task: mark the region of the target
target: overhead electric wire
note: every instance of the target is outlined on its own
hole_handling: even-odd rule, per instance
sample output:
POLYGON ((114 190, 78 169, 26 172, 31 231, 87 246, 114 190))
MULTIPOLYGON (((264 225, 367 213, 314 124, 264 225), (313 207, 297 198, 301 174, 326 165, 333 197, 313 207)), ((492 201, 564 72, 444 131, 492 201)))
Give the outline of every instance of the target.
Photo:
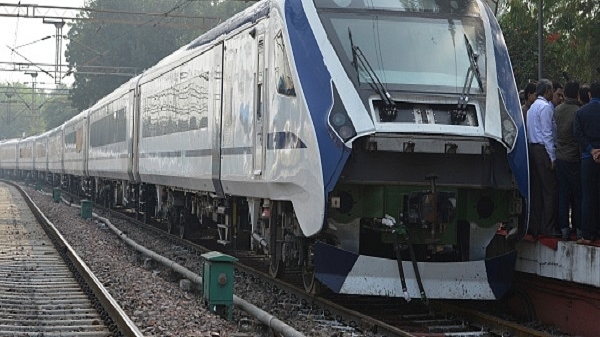
POLYGON ((16 89, 15 87, 10 84, 7 85, 12 88, 14 93, 15 93, 20 100, 25 104, 28 109, 30 108, 29 104, 21 95, 16 89))
POLYGON ((31 45, 39 42, 44 41, 53 37, 53 35, 49 35, 42 38, 25 44, 13 47, 16 49, 31 45))
MULTIPOLYGON (((20 18, 18 17, 17 17, 15 26, 15 30, 13 42, 13 46, 16 46, 17 40, 18 35, 20 18)), ((14 60, 14 52, 12 52, 11 55, 11 60, 14 60)), ((11 76, 11 82, 13 77, 14 76, 11 76)), ((20 5, 20 2, 19 3, 20 5)))
MULTIPOLYGON (((158 13, 142 12, 133 12, 118 10, 109 10, 95 9, 87 7, 82 8, 74 7, 48 6, 40 6, 36 5, 34 9, 53 9, 76 10, 84 11, 90 13, 96 12, 101 13, 115 14, 132 15, 142 15, 151 16, 150 19, 136 25, 136 28, 151 24, 154 27, 158 26, 162 23, 164 19, 170 17, 192 19, 204 19, 207 17, 199 16, 194 16, 174 14, 174 12, 181 9, 192 2, 189 0, 185 0, 178 3, 170 9, 165 12, 158 13)), ((17 15, 17 25, 14 38, 13 47, 7 46, 11 51, 12 60, 14 60, 14 54, 16 54, 30 63, 30 64, 35 66, 35 63, 20 53, 15 49, 36 43, 50 38, 50 36, 20 46, 16 46, 19 22, 21 16, 17 15)), ((97 54, 95 57, 88 61, 83 63, 83 67, 95 61, 100 57, 104 56, 112 50, 101 52, 83 44, 75 39, 71 39, 72 42, 92 51, 97 54)), ((40 67, 36 66, 40 71, 48 75, 52 78, 55 77, 49 72, 44 70, 40 67)), ((122 34, 114 38, 119 39, 131 32, 131 30, 127 30, 122 34)), ((32 5, 21 5, 20 3, 15 7, 27 7, 32 5)), ((67 72, 63 78, 64 78, 73 72, 67 72)), ((10 4, 4 4, 4 6, 10 6, 10 4)))
POLYGON ((32 65, 37 68, 42 72, 54 79, 54 76, 47 71, 42 68, 38 66, 33 62, 23 55, 14 49, 7 45, 6 47, 27 61, 32 65))
MULTIPOLYGON (((118 14, 122 14, 132 16, 140 16, 163 17, 167 14, 170 14, 179 8, 175 8, 168 13, 162 12, 153 12, 131 11, 112 9, 103 9, 87 7, 53 6, 44 5, 18 4, 12 4, 2 3, 0 5, 0 9, 7 7, 15 7, 17 8, 16 12, 4 12, 0 11, 0 16, 22 18, 20 17, 31 18, 66 19, 67 20, 85 20, 86 18, 73 15, 67 15, 77 12, 95 13, 118 14), (58 10, 63 10, 62 15, 59 15, 58 10), (23 13, 18 10, 23 8, 23 13), (52 13, 48 11, 56 11, 52 13)), ((175 14, 174 15, 168 15, 175 18, 192 19, 202 19, 207 17, 202 16, 175 14)))

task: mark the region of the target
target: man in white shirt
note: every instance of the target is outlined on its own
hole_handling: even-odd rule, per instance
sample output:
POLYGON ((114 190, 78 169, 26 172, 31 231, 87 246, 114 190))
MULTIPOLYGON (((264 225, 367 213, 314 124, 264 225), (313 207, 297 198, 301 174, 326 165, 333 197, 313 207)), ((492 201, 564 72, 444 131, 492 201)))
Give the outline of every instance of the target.
POLYGON ((529 233, 533 235, 557 236, 558 183, 555 172, 556 151, 555 147, 556 141, 556 125, 553 117, 554 107, 551 101, 554 93, 552 82, 546 79, 542 79, 537 83, 536 92, 538 97, 528 110, 526 124, 529 143, 530 179, 530 194, 531 205, 530 210, 529 233))

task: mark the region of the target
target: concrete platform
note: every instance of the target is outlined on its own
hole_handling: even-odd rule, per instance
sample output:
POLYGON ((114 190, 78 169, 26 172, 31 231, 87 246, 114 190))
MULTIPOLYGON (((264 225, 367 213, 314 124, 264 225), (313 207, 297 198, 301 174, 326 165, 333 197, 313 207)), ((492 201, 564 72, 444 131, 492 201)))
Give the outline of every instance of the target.
POLYGON ((600 316, 600 242, 596 241, 591 245, 578 244, 574 241, 561 241, 555 238, 544 238, 536 240, 527 238, 518 244, 518 251, 514 286, 516 295, 510 299, 511 307, 514 311, 532 320, 546 323, 557 327, 563 332, 571 336, 592 337, 600 336, 600 324, 598 320, 600 316))
POLYGON ((593 245, 587 245, 577 244, 576 241, 563 241, 553 238, 543 238, 536 240, 527 237, 517 245, 518 254, 516 265, 516 270, 520 272, 524 272, 554 279, 586 285, 600 287, 600 242, 596 241, 593 245))

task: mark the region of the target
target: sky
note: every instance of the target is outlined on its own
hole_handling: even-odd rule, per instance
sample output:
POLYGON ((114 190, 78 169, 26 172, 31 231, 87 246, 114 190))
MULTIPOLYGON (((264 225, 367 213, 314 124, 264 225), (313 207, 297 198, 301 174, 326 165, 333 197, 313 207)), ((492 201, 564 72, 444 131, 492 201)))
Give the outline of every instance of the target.
MULTIPOLYGON (((4 64, 4 62, 28 62, 25 58, 11 51, 7 46, 12 48, 32 62, 39 63, 55 64, 56 44, 56 27, 52 24, 44 24, 42 18, 16 18, 0 16, 0 63, 0 69, 12 68, 11 65, 4 64), (21 46, 41 39, 52 34, 51 38, 25 46, 21 46)), ((83 7, 86 0, 2 0, 2 4, 19 4, 70 7, 83 7)), ((7 83, 18 82, 31 84, 32 80, 31 75, 27 75, 23 72, 16 72, 0 71, 0 83, 7 83)), ((38 70, 36 81, 39 88, 55 88, 55 80, 38 70)), ((66 64, 64 54, 68 40, 62 39, 62 64, 66 64)), ((72 76, 64 78, 63 83, 70 85, 73 81, 72 76)), ((67 35, 69 26, 68 21, 63 28, 62 35, 67 35)), ((0 7, 0 13, 6 13, 9 9, 0 7)))

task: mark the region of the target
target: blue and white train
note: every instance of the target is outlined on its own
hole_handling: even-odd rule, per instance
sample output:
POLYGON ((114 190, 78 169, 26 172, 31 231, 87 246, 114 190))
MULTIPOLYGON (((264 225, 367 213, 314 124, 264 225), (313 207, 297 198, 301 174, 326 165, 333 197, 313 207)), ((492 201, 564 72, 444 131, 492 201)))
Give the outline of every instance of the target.
POLYGON ((97 203, 134 209, 141 218, 167 218, 169 231, 177 231, 183 237, 195 230, 213 234, 218 243, 233 249, 251 249, 268 255, 271 274, 279 275, 286 270, 301 270, 307 291, 321 284, 339 293, 415 298, 496 299, 510 288, 516 256, 513 245, 527 228, 529 182, 526 138, 512 68, 500 28, 491 10, 479 0, 263 0, 191 42, 59 127, 38 136, 0 143, 0 164, 5 174, 43 178, 92 197, 97 203))

